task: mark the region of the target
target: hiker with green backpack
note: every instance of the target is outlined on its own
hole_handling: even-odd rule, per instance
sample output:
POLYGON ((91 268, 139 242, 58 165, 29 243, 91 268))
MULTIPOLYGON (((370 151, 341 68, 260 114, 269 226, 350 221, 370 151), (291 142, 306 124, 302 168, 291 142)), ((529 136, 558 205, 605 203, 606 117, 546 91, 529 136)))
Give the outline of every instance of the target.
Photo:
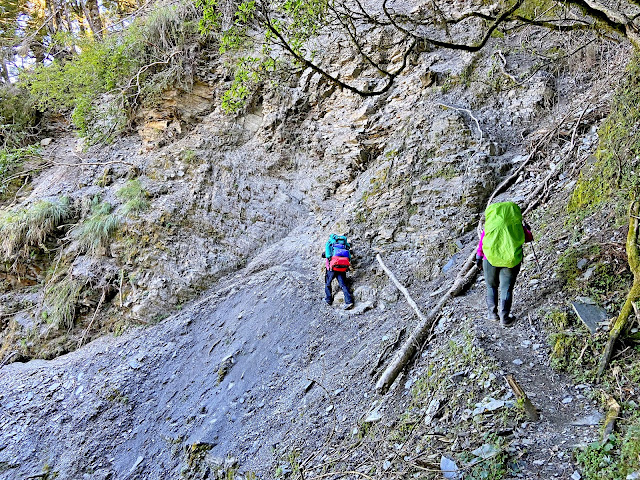
POLYGON ((492 203, 485 211, 485 222, 476 254, 476 265, 483 270, 487 289, 486 301, 488 309, 488 320, 500 320, 502 326, 509 326, 514 322, 514 318, 510 315, 514 285, 523 260, 522 244, 533 241, 533 236, 528 225, 523 220, 520 208, 513 202, 492 203))
POLYGON ((348 288, 346 281, 346 272, 350 265, 351 253, 351 247, 345 235, 331 234, 325 245, 325 250, 321 256, 326 259, 325 286, 325 301, 328 305, 332 305, 333 301, 333 297, 331 285, 334 278, 337 280, 344 294, 344 298, 345 304, 343 308, 347 310, 351 309, 354 305, 353 298, 348 288))

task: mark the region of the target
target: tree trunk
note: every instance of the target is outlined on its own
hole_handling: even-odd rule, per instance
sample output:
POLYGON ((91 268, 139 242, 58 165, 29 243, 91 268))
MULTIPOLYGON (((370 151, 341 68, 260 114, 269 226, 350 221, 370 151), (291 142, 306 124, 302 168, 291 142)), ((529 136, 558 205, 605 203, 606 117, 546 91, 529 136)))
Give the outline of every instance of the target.
POLYGON ((1 63, 0 68, 1 78, 4 83, 8 85, 11 83, 9 75, 8 66, 7 68, 6 60, 3 56, 1 59, 1 63))
POLYGON ((626 246, 629 265, 634 277, 633 284, 628 294, 625 302, 610 332, 608 341, 605 347, 600 363, 597 374, 598 381, 607 367, 611 358, 616 342, 624 330, 627 328, 630 315, 633 311, 633 305, 640 297, 640 250, 638 247, 638 231, 639 227, 638 216, 640 205, 639 201, 633 201, 630 206, 629 211, 630 220, 626 246))
POLYGON ((98 5, 97 0, 86 0, 86 4, 83 4, 83 8, 93 34, 95 38, 99 40, 102 39, 103 31, 103 24, 101 19, 98 5))
POLYGON ((46 8, 50 13, 50 17, 51 19, 47 26, 49 32, 52 36, 56 34, 59 30, 62 24, 62 12, 57 3, 57 0, 47 0, 46 4, 46 8))

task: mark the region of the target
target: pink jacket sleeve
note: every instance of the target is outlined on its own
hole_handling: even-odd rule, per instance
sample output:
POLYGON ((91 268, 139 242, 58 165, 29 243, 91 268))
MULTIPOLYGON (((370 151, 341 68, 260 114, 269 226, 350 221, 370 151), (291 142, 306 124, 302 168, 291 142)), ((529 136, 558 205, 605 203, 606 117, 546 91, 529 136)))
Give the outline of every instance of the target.
POLYGON ((483 245, 483 240, 485 233, 485 231, 483 230, 480 237, 479 243, 476 254, 479 257, 486 259, 486 258, 484 255, 482 247, 483 245))
POLYGON ((533 241, 534 239, 531 231, 524 227, 523 226, 525 237, 525 243, 528 243, 533 241))

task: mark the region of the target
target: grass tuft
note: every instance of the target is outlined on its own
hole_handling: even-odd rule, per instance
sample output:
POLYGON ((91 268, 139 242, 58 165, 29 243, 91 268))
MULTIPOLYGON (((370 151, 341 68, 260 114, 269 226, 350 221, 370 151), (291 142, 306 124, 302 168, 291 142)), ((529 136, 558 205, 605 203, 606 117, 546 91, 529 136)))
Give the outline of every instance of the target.
POLYGON ((150 203, 147 197, 147 192, 143 189, 139 179, 130 180, 125 186, 118 190, 116 194, 124 203, 121 209, 122 214, 126 216, 133 213, 137 213, 149 209, 150 203))
POLYGON ((63 197, 52 201, 39 201, 27 208, 7 211, 0 213, 0 235, 2 239, 0 251, 5 258, 9 259, 14 258, 22 252, 26 255, 29 247, 42 245, 50 234, 54 233, 55 229, 71 216, 72 208, 68 197, 63 197))
POLYGON ((65 329, 69 331, 74 327, 76 312, 76 306, 85 283, 68 276, 60 282, 50 285, 45 292, 45 300, 50 307, 48 319, 53 324, 59 329, 65 329))
POLYGON ((85 220, 74 227, 71 233, 78 243, 79 250, 93 255, 97 254, 100 249, 106 247, 111 236, 117 229, 121 223, 121 219, 118 215, 111 213, 112 208, 110 204, 106 202, 100 202, 96 197, 92 202, 91 213, 85 220))

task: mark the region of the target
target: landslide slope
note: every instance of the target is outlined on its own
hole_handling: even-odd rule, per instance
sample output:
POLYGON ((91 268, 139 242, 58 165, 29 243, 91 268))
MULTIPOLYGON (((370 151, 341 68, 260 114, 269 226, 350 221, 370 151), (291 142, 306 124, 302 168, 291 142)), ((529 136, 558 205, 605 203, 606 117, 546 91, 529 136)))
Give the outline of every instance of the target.
MULTIPOLYGON (((483 53, 422 52, 419 62, 383 97, 363 98, 340 91, 309 69, 280 90, 262 89, 245 113, 231 119, 210 101, 226 87, 222 79, 201 85, 187 96, 168 91, 165 104, 141 117, 139 133, 77 154, 72 136, 60 136, 43 149, 43 158, 54 160, 16 200, 26 209, 40 199, 69 197, 79 224, 92 216, 93 203, 106 201, 119 213, 126 206, 121 192, 134 179, 149 198, 150 208, 135 215, 122 214, 119 230, 106 246, 90 251, 60 237, 64 274, 82 282, 85 301, 76 300, 79 313, 71 330, 47 324, 49 268, 58 269, 55 255, 31 262, 32 290, 15 280, 4 294, 5 352, 19 351, 22 360, 66 353, 90 337, 95 340, 62 357, 5 365, 0 371, 0 478, 212 478, 296 476, 301 468, 320 479, 325 472, 348 472, 356 479, 439 475, 441 456, 451 457, 475 475, 567 478, 575 471, 571 447, 596 439, 598 420, 571 426, 576 419, 598 417, 592 398, 561 375, 553 383, 543 325, 544 309, 557 301, 552 266, 535 279, 530 255, 517 296, 519 324, 508 334, 483 319, 481 282, 445 308, 430 343, 386 397, 373 391, 380 367, 414 324, 414 314, 373 259, 378 252, 425 310, 437 300, 477 242, 475 228, 494 187, 522 164, 533 147, 541 153, 500 198, 543 200, 533 229, 562 229, 561 217, 577 171, 572 162, 581 162, 597 148, 597 129, 607 112, 611 86, 628 56, 625 48, 598 41, 557 70, 539 68, 536 59, 518 49, 507 55, 517 74, 534 73, 518 86, 496 69, 496 50, 510 46, 498 41, 483 53), (348 233, 355 250, 356 310, 346 313, 323 304, 321 251, 327 234, 348 233), (525 421, 503 383, 503 373, 519 375, 542 411, 542 425, 525 421), (477 463, 467 454, 483 446, 477 463)), ((341 58, 338 48, 326 53, 326 61, 339 66, 345 77, 367 77, 357 59, 341 58)), ((542 260, 554 264, 557 238, 550 234, 540 240, 542 260)))

